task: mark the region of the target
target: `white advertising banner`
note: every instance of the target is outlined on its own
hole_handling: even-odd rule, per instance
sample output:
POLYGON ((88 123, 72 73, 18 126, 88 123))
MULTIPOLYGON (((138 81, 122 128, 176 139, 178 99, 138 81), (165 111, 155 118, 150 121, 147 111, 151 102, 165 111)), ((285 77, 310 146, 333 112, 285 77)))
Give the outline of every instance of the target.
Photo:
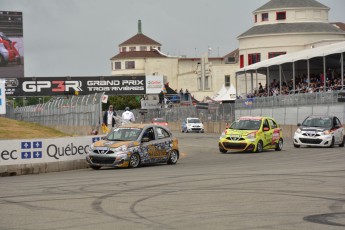
POLYGON ((5 85, 5 81, 6 80, 0 79, 0 114, 6 114, 6 96, 5 85))
POLYGON ((149 94, 158 94, 162 91, 164 87, 164 83, 163 76, 155 75, 150 75, 146 76, 146 93, 149 94))
POLYGON ((157 109, 161 108, 161 107, 158 100, 142 100, 141 103, 141 109, 157 109))
POLYGON ((100 140, 100 136, 85 136, 83 137, 71 137, 48 139, 12 140, 0 140, 0 166, 5 165, 12 165, 27 164, 42 163, 55 162, 75 160, 81 159, 85 159, 88 152, 91 144, 96 141, 100 140))

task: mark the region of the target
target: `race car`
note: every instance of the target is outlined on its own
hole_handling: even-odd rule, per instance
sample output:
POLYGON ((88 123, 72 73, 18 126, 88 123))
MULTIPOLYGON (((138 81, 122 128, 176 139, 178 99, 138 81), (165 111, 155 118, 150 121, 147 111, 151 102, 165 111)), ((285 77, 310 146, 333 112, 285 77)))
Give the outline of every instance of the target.
POLYGON ((250 117, 242 117, 232 123, 231 126, 222 133, 219 139, 219 150, 221 153, 225 153, 230 150, 236 151, 255 152, 261 152, 267 149, 274 149, 277 151, 282 151, 283 145, 282 130, 274 119, 269 117, 250 117))
POLYGON ((335 145, 339 145, 340 147, 344 147, 345 140, 344 133, 344 128, 340 121, 338 117, 334 116, 318 116, 312 115, 314 116, 308 116, 301 124, 297 124, 298 127, 294 135, 294 147, 298 148, 302 146, 309 146, 328 147, 332 147, 335 145))
POLYGON ((8 37, 7 38, 3 32, 0 32, 0 66, 4 66, 8 64, 10 62, 16 62, 19 66, 21 63, 21 58, 19 53, 15 46, 16 44, 16 42, 12 42, 8 37))
POLYGON ((145 164, 161 163, 176 164, 179 158, 178 139, 164 126, 152 124, 131 124, 129 123, 116 128, 101 140, 91 144, 89 152, 86 158, 87 163, 89 164, 90 168, 97 170, 103 167, 128 167, 135 168, 145 164))

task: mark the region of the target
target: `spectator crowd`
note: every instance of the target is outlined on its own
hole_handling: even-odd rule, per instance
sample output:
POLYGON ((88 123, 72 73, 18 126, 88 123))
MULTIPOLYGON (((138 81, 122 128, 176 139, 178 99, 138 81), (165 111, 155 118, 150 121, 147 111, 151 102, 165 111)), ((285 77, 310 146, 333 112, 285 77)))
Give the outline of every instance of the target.
POLYGON ((308 80, 307 74, 303 74, 296 77, 295 82, 295 90, 293 87, 293 81, 292 79, 288 81, 283 81, 281 85, 281 91, 280 88, 280 82, 275 79, 270 83, 269 88, 269 93, 268 91, 267 84, 263 87, 261 83, 259 83, 258 87, 253 94, 248 94, 246 98, 259 97, 263 97, 272 96, 293 94, 300 93, 306 93, 327 92, 345 89, 345 78, 342 85, 341 79, 341 75, 334 70, 329 69, 326 73, 326 79, 323 73, 316 74, 314 73, 310 75, 310 84, 308 80), (326 80, 326 86, 325 83, 325 78, 326 80))

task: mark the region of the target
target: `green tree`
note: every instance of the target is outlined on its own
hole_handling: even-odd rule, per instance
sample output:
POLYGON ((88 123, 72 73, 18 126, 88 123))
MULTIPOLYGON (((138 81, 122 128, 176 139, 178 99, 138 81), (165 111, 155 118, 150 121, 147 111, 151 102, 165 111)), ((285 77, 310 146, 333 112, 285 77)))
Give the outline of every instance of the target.
POLYGON ((108 97, 108 101, 105 105, 103 102, 102 108, 103 110, 107 110, 110 104, 114 106, 114 110, 123 110, 127 107, 128 107, 132 110, 133 109, 137 109, 141 107, 140 100, 138 100, 138 97, 133 95, 129 95, 127 96, 110 96, 108 97))

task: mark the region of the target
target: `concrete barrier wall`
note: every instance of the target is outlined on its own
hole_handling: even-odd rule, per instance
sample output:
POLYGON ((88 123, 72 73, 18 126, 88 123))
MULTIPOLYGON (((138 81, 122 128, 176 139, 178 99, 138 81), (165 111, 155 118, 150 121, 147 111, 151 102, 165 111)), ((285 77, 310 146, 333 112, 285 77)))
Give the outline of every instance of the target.
POLYGON ((97 136, 67 137, 61 138, 39 139, 11 140, 0 140, 0 176, 5 176, 44 173, 49 172, 54 172, 79 169, 88 167, 85 160, 86 156, 89 151, 89 148, 92 143, 100 139, 101 135, 97 136))

